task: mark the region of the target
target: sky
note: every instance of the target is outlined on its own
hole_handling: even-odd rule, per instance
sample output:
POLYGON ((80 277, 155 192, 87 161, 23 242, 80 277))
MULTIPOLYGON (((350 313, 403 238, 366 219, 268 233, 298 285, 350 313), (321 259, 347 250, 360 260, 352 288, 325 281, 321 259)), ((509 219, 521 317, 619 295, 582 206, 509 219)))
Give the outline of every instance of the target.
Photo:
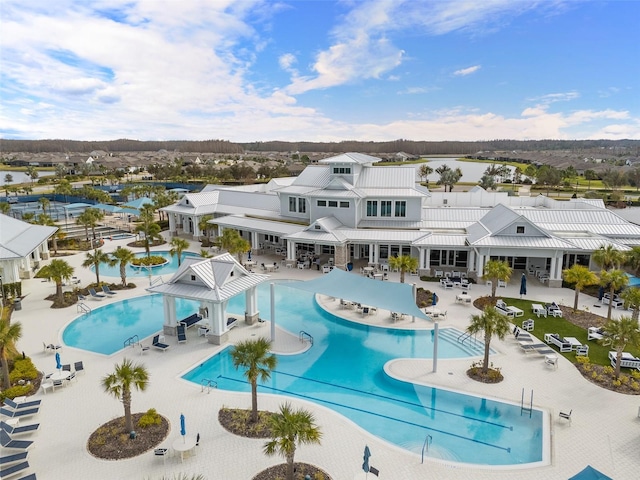
POLYGON ((336 1, 264 0, 1 0, 0 13, 0 138, 10 139, 139 140, 195 140, 222 139, 234 142, 279 141, 387 141, 399 139, 434 141, 466 141, 502 139, 640 139, 640 1, 556 0, 340 0, 336 1))

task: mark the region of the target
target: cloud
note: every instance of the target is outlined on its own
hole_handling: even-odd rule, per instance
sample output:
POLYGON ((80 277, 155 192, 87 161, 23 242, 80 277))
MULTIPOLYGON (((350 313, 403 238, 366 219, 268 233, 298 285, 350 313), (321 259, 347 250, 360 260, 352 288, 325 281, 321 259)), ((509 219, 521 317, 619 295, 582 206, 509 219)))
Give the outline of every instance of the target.
POLYGON ((535 101, 540 103, 544 105, 548 105, 557 102, 571 101, 579 98, 580 94, 574 90, 569 92, 555 93, 548 94, 530 99, 530 101, 535 101))
POLYGON ((295 64, 297 61, 296 57, 292 54, 290 53, 286 53, 288 54, 281 55, 278 60, 279 64, 282 69, 286 71, 290 71, 293 64, 295 64))
POLYGON ((397 91, 398 95, 411 95, 429 93, 440 89, 437 87, 408 87, 398 92, 397 91))
POLYGON ((475 65, 470 67, 458 70, 453 73, 456 76, 466 76, 476 72, 481 68, 481 65, 475 65))

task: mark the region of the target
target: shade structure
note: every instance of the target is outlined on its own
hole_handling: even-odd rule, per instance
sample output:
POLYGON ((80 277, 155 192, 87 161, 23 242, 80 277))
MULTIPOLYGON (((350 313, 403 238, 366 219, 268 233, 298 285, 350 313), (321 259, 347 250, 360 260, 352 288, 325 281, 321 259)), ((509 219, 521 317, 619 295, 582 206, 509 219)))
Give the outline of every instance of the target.
POLYGON ((184 414, 181 414, 180 417, 180 434, 184 437, 186 434, 186 425, 185 418, 184 414))
POLYGON ((589 465, 584 469, 580 472, 573 476, 568 479, 570 480, 612 480, 612 478, 600 472, 594 468, 589 465))
POLYGON ((436 293, 434 292, 433 291, 432 300, 432 305, 435 306, 437 305, 438 297, 436 293))
POLYGON ((154 203, 152 202, 154 201, 147 197, 143 197, 139 198, 121 205, 121 208, 133 209, 137 210, 141 209, 141 207, 147 204, 154 203))
POLYGON ((370 469, 369 463, 369 459, 371 455, 370 450, 368 446, 366 446, 365 445, 363 458, 364 460, 362 467, 363 471, 367 473, 368 473, 370 469))
POLYGON ((115 205, 113 205, 98 203, 100 204, 95 204, 90 207, 93 208, 105 211, 112 213, 118 213, 122 212, 122 208, 119 207, 115 205))
POLYGON ((56 352, 55 356, 56 364, 56 369, 60 370, 61 368, 61 360, 59 352, 56 352))
POLYGON ((523 273, 521 278, 520 291, 520 296, 528 294, 527 293, 527 279, 525 274, 523 273))

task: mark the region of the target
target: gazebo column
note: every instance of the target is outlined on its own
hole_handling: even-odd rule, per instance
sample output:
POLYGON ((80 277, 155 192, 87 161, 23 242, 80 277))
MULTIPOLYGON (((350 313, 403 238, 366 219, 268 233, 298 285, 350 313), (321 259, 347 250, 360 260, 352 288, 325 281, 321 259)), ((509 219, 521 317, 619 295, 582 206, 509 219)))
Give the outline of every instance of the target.
POLYGON ((226 309, 224 303, 212 303, 209 312, 210 318, 209 323, 211 332, 208 337, 208 342, 217 345, 221 345, 227 342, 229 335, 226 329, 226 309))
POLYGON ((296 260, 295 242, 291 240, 286 240, 286 257, 287 261, 292 261, 296 260))
POLYGON ((258 321, 259 315, 257 304, 258 295, 257 294, 257 287, 253 287, 246 291, 245 318, 245 323, 249 325, 253 325, 258 321))
POLYGON ((170 211, 168 215, 169 225, 169 230, 170 236, 175 236, 177 232, 176 231, 176 218, 175 213, 171 212, 170 211))
POLYGON ((174 296, 163 295, 163 299, 164 317, 165 321, 163 327, 163 332, 165 335, 169 335, 173 336, 177 335, 176 330, 177 323, 176 310, 176 301, 174 296))
POLYGON ((255 251, 259 250, 259 236, 257 232, 248 232, 250 233, 250 237, 251 249, 255 251))

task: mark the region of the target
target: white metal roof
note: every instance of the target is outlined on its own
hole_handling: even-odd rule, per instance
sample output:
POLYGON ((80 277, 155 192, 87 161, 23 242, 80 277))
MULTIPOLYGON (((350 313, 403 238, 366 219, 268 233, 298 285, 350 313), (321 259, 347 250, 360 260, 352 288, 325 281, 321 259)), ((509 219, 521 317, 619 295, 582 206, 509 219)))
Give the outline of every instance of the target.
POLYGON ((257 231, 262 233, 273 234, 280 236, 292 234, 305 229, 307 225, 283 222, 266 219, 245 216, 243 215, 231 215, 223 217, 217 218, 211 222, 226 227, 230 227, 239 229, 257 231))
POLYGON ((569 242, 556 237, 529 237, 520 235, 508 236, 503 235, 499 236, 487 236, 471 244, 474 246, 495 246, 512 248, 561 249, 572 249, 575 247, 569 242))
POLYGON ((370 164, 382 161, 380 158, 375 157, 364 154, 358 153, 350 152, 332 157, 326 158, 319 161, 319 163, 324 164, 343 164, 347 163, 364 165, 365 164, 370 164))
POLYGON ((4 260, 24 258, 35 250, 58 230, 58 228, 31 224, 0 213, 0 260, 4 260))

